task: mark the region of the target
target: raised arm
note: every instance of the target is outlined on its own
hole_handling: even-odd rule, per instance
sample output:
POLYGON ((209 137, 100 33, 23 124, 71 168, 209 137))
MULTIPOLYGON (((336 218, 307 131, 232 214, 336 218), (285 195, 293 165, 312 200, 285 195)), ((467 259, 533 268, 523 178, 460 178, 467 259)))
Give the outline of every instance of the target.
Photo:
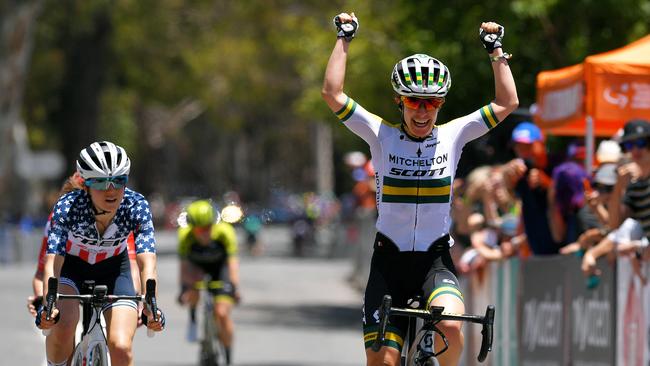
POLYGON ((337 17, 341 25, 350 24, 356 24, 352 32, 352 36, 344 37, 344 31, 339 28, 343 28, 337 24, 338 32, 339 35, 329 59, 325 74, 322 91, 322 97, 333 112, 339 111, 344 105, 347 99, 347 95, 343 92, 343 88, 345 77, 348 48, 354 34, 358 25, 358 21, 354 14, 341 13, 337 17))
POLYGON ((504 28, 498 24, 493 22, 481 23, 480 32, 480 38, 489 54, 495 79, 495 99, 492 101, 491 106, 499 121, 503 120, 518 107, 519 103, 514 79, 508 64, 509 55, 502 50, 501 40, 504 34, 504 28))

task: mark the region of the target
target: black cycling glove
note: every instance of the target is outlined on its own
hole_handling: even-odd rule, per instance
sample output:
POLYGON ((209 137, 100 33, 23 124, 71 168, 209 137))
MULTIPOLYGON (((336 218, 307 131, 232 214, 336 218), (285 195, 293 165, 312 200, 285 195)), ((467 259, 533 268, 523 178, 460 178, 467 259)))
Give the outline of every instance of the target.
MULTIPOLYGON (((160 313, 159 317, 159 321, 161 322, 163 328, 165 328, 166 320, 164 312, 159 308, 157 309, 160 313)), ((147 317, 143 312, 141 315, 142 324, 146 327, 148 323, 147 317)))
MULTIPOLYGON (((35 319, 35 325, 40 328, 41 321, 42 315, 45 310, 45 307, 42 305, 38 307, 37 313, 35 319)), ((56 325, 59 322, 60 318, 60 311, 53 319, 56 325)))
POLYGON ((353 16, 352 22, 342 23, 338 15, 334 17, 333 21, 337 31, 337 37, 343 37, 346 41, 350 42, 354 38, 357 31, 359 27, 359 23, 357 18, 353 16))
POLYGON ((491 54, 496 48, 502 48, 502 41, 505 31, 504 26, 499 26, 499 29, 497 33, 490 33, 481 28, 479 30, 479 37, 483 45, 487 52, 491 54))

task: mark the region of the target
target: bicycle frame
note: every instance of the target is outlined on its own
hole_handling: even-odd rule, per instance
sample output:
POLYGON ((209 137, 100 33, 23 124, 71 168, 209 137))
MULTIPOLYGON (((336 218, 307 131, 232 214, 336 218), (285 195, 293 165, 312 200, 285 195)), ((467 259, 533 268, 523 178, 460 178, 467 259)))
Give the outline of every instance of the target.
MULTIPOLYGON (((82 323, 83 329, 80 341, 74 349, 71 366, 100 365, 110 365, 110 355, 108 351, 107 342, 101 323, 101 305, 88 302, 82 302, 82 323)), ((91 288, 85 288, 93 291, 93 295, 97 295, 102 296, 104 289, 97 287, 91 288)), ((86 287, 92 285, 85 283, 86 287)), ((64 295, 58 295, 62 299, 64 295)))
POLYGON ((438 365, 436 357, 448 349, 448 340, 436 324, 443 320, 465 321, 483 325, 481 346, 477 360, 482 363, 487 357, 487 353, 491 351, 493 338, 493 326, 495 310, 494 305, 488 305, 485 316, 465 314, 453 314, 443 313, 444 307, 434 306, 428 310, 418 309, 397 308, 391 307, 392 299, 390 295, 385 295, 379 311, 380 320, 378 334, 372 348, 376 352, 384 345, 386 328, 390 316, 404 316, 414 319, 419 319, 423 321, 423 325, 415 331, 409 330, 409 338, 414 335, 409 341, 406 365, 413 366, 438 365), (444 348, 436 352, 433 348, 433 338, 434 333, 438 334, 445 344, 444 348))
MULTIPOLYGON (((153 313, 157 315, 157 307, 154 295, 156 285, 155 280, 149 279, 146 284, 147 295, 126 296, 122 295, 107 295, 107 285, 94 285, 94 281, 85 281, 83 292, 90 292, 90 294, 76 295, 58 294, 58 279, 53 277, 48 279, 48 291, 46 308, 47 318, 51 318, 51 313, 55 302, 60 299, 79 300, 82 306, 82 321, 83 329, 79 343, 75 346, 71 363, 72 366, 111 366, 107 341, 101 321, 101 309, 105 304, 119 300, 146 301, 153 313)), ((156 317, 154 314, 154 322, 156 317)))
POLYGON ((214 316, 214 304, 213 297, 209 290, 222 288, 224 285, 223 281, 211 281, 206 280, 195 283, 195 289, 200 290, 203 304, 203 338, 201 342, 200 353, 200 366, 216 366, 225 364, 225 351, 219 339, 219 328, 214 316))

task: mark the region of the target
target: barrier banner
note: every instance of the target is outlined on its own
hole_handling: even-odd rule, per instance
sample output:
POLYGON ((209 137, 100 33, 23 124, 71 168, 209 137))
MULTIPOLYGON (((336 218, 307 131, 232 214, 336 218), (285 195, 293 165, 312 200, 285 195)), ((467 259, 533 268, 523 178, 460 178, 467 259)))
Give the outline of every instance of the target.
POLYGON ((569 357, 572 365, 581 366, 607 366, 615 364, 616 333, 616 295, 615 266, 609 264, 604 259, 597 262, 597 267, 601 273, 597 281, 591 280, 584 276, 580 268, 581 259, 570 255, 567 259, 567 277, 570 288, 570 294, 568 308, 570 331, 570 344, 569 357))
POLYGON ((520 344, 519 348, 520 364, 524 366, 560 366, 569 365, 590 366, 613 365, 615 361, 615 270, 604 262, 597 263, 602 272, 597 285, 593 288, 594 282, 589 283, 580 270, 581 259, 574 256, 554 256, 552 257, 534 257, 521 262, 521 300, 519 305, 520 329, 520 344))
POLYGON ((521 261, 521 297, 519 313, 520 321, 520 344, 519 348, 520 366, 563 366, 568 364, 568 351, 564 345, 568 343, 568 316, 565 304, 569 295, 569 288, 566 273, 566 265, 561 257, 534 257, 521 261))
POLYGON ((517 327, 518 323, 516 315, 517 310, 519 270, 520 262, 519 258, 512 258, 507 261, 501 262, 493 262, 491 265, 493 299, 492 303, 496 305, 495 314, 493 350, 488 360, 492 360, 491 365, 498 366, 518 366, 518 341, 517 327))
MULTIPOLYGON (((620 335, 617 339, 617 360, 616 365, 625 366, 647 366, 650 362, 649 354, 648 335, 650 331, 649 303, 650 294, 649 286, 645 285, 638 275, 634 273, 630 257, 618 257, 617 296, 617 331, 620 335)), ((642 267, 642 275, 648 279, 648 264, 642 267)))

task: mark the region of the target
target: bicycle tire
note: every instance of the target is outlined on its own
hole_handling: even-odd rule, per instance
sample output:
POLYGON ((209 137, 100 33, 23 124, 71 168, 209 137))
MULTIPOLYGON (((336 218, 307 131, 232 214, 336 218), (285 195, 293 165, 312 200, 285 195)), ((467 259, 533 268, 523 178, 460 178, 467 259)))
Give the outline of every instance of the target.
POLYGON ((212 313, 212 307, 207 304, 205 313, 203 338, 201 342, 200 353, 200 364, 203 366, 218 366, 225 365, 224 352, 218 337, 218 329, 212 313))
POLYGON ((71 366, 83 366, 83 355, 81 350, 80 349, 81 344, 78 344, 75 348, 72 359, 71 366))
POLYGON ((91 366, 109 366, 107 355, 107 351, 106 347, 102 347, 102 345, 98 343, 93 348, 91 352, 90 361, 88 364, 91 366))

